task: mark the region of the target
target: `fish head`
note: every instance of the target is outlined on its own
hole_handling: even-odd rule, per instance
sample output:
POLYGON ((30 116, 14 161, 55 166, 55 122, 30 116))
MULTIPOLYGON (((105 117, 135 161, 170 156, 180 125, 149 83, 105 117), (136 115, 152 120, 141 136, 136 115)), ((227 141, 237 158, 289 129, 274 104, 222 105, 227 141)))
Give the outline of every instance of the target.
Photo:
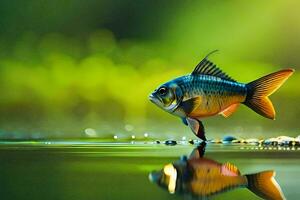
POLYGON ((182 96, 183 97, 181 89, 177 83, 173 81, 163 84, 153 91, 149 96, 150 101, 162 109, 168 112, 172 112, 178 107, 182 100, 182 96))
POLYGON ((154 171, 149 174, 149 180, 153 183, 154 183, 163 188, 168 190, 171 194, 175 193, 177 178, 177 171, 173 164, 166 164, 163 169, 159 171, 154 171))

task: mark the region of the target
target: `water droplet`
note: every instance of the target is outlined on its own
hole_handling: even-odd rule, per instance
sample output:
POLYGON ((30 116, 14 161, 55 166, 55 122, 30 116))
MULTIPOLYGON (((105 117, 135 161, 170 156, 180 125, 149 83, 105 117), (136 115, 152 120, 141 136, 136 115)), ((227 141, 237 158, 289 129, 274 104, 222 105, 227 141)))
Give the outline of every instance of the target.
POLYGON ((131 131, 135 128, 130 124, 126 124, 125 127, 124 127, 126 131, 131 131))
POLYGON ((97 135, 96 131, 94 129, 90 128, 86 128, 84 131, 87 136, 92 137, 96 137, 97 135))

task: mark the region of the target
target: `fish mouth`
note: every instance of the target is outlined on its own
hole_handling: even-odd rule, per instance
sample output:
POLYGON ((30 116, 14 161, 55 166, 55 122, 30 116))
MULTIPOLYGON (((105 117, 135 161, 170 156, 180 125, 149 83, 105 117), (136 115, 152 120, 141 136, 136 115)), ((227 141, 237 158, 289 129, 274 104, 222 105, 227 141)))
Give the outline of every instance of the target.
POLYGON ((149 100, 153 103, 157 104, 158 100, 159 101, 156 96, 152 93, 149 95, 149 100))
POLYGON ((149 95, 149 100, 153 102, 155 97, 154 96, 152 93, 149 95))
POLYGON ((151 93, 149 96, 149 100, 154 104, 161 108, 165 108, 163 106, 163 102, 161 98, 154 93, 151 93))

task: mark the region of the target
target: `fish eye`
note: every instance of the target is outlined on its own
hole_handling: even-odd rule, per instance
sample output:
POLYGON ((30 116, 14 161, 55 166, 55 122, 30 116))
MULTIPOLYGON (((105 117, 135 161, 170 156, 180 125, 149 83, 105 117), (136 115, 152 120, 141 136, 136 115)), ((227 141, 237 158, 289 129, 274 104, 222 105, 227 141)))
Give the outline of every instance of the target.
POLYGON ((158 91, 160 95, 165 95, 167 92, 167 88, 165 87, 161 87, 158 91))

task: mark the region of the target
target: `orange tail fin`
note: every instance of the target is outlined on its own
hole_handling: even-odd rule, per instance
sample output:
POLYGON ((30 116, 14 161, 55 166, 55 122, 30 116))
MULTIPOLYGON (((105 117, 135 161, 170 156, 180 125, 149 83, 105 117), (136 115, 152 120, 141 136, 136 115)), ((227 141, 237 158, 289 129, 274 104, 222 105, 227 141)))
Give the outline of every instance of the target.
POLYGON ((247 84, 248 93, 246 99, 244 103, 246 105, 256 112, 257 113, 267 118, 271 119, 275 119, 275 111, 273 106, 272 103, 268 97, 269 96, 273 93, 293 74, 294 70, 295 69, 285 69, 278 71, 265 76, 247 84))
POLYGON ((276 172, 272 171, 265 171, 256 174, 252 174, 246 175, 248 182, 248 189, 249 189, 254 193, 260 197, 264 199, 273 200, 281 200, 285 199, 283 192, 282 192, 280 187, 274 178, 276 172))

